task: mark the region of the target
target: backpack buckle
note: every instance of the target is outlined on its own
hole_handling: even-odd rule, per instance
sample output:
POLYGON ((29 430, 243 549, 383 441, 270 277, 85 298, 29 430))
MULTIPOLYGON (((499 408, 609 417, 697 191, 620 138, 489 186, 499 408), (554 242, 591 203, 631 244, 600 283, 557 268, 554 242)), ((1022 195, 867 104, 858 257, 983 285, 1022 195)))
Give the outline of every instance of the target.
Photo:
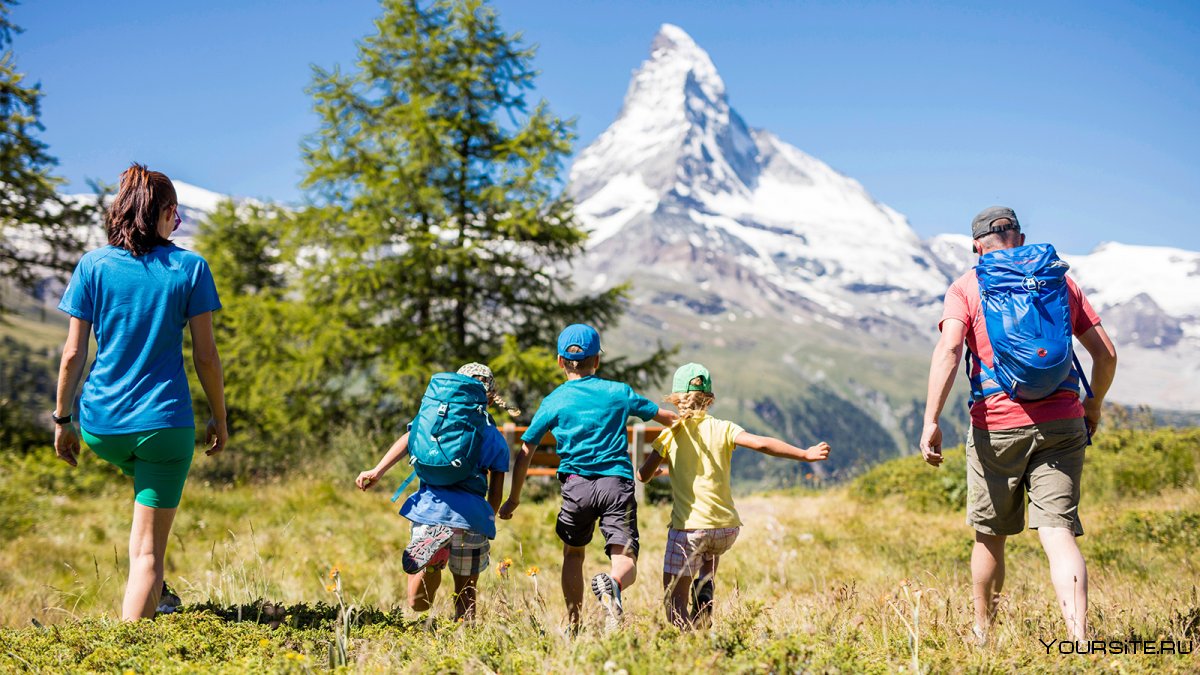
POLYGON ((446 417, 448 410, 448 403, 442 403, 439 407, 437 414, 442 417, 446 417))

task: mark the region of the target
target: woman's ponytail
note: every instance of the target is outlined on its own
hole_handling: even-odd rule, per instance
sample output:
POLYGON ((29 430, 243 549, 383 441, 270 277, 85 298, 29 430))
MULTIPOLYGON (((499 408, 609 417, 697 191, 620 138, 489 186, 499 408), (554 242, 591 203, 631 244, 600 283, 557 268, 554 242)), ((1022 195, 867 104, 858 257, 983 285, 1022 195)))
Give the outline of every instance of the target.
POLYGON ((135 256, 145 255, 156 246, 170 242, 158 233, 158 223, 162 213, 167 209, 178 206, 177 197, 173 184, 164 173, 149 170, 143 165, 135 163, 121 174, 118 192, 108 210, 105 221, 108 244, 129 250, 135 256))

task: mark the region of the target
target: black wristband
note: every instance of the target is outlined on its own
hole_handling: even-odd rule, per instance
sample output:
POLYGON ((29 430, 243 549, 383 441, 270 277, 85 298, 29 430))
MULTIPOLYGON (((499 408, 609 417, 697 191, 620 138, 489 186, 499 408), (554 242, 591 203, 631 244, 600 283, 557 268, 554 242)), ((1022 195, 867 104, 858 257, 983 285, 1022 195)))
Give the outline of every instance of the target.
POLYGON ((53 410, 51 416, 55 424, 60 426, 72 423, 72 415, 69 414, 65 416, 61 417, 57 416, 53 410))

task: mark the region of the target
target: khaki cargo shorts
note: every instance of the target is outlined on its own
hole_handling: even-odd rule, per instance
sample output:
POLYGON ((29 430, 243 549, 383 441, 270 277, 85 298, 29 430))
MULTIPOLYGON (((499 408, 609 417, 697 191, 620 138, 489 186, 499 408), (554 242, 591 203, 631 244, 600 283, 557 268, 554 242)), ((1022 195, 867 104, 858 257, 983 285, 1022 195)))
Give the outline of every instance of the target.
POLYGON ((1055 527, 1070 528, 1077 537, 1084 533, 1078 514, 1080 482, 1088 438, 1083 418, 1050 422, 1012 429, 990 431, 972 427, 968 434, 966 454, 968 495, 967 523, 981 533, 995 535, 1016 535, 1024 529, 1026 494, 1029 502, 1028 528, 1055 527))

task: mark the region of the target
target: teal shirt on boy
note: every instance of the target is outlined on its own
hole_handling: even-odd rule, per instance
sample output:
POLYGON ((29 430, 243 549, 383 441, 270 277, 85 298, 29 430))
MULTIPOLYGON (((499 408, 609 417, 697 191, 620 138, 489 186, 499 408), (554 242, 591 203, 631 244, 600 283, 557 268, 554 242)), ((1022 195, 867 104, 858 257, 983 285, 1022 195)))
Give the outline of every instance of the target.
POLYGON ((522 438, 524 442, 537 444, 548 431, 553 433, 557 446, 556 451, 560 459, 559 472, 589 477, 615 476, 633 479, 632 463, 628 454, 626 422, 632 416, 648 421, 658 414, 660 406, 634 392, 627 384, 601 379, 593 375, 563 383, 545 398, 522 438))

